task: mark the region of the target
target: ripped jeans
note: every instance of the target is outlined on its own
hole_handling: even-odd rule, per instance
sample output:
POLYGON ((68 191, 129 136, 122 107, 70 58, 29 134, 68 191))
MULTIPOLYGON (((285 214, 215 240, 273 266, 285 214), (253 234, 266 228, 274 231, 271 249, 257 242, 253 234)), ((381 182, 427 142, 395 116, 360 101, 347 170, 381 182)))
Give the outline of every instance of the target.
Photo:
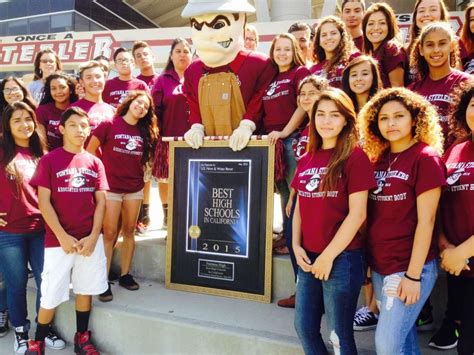
POLYGON ((421 354, 419 347, 415 322, 425 302, 431 293, 436 281, 438 274, 438 264, 436 258, 431 261, 426 263, 423 267, 421 277, 421 287, 420 298, 417 303, 407 306, 397 297, 393 297, 389 296, 391 291, 396 292, 399 284, 405 272, 400 272, 389 275, 382 275, 372 270, 372 280, 376 299, 380 312, 375 337, 376 351, 378 355, 394 355, 398 354, 413 355, 421 354))
MULTIPOLYGON (((353 330, 353 320, 361 287, 364 280, 364 263, 362 250, 343 251, 334 261, 329 279, 325 282, 315 278, 311 272, 305 272, 299 267, 298 271, 296 293, 295 328, 302 344, 306 355, 319 355, 328 353, 320 332, 322 314, 326 313, 328 328, 335 355, 349 355, 357 354, 353 330)), ((317 255, 308 252, 309 257, 313 263, 317 255)))

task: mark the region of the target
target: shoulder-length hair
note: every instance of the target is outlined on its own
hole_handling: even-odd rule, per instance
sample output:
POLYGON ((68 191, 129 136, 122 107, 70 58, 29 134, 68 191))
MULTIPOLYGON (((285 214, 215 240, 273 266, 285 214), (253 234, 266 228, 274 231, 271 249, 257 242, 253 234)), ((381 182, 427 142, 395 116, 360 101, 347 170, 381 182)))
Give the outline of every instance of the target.
POLYGON ((130 92, 124 101, 118 107, 116 113, 119 116, 124 116, 128 111, 133 101, 137 98, 141 96, 148 98, 149 102, 149 106, 146 114, 137 122, 137 127, 143 140, 144 147, 141 162, 142 166, 144 166, 153 159, 156 144, 158 136, 157 118, 154 112, 154 105, 153 100, 149 93, 139 90, 130 92))
POLYGON ((474 2, 471 2, 467 8, 465 10, 465 17, 464 22, 461 33, 461 40, 467 51, 470 53, 474 50, 474 34, 470 29, 470 19, 471 13, 474 8, 474 2))
POLYGON ((318 150, 322 148, 323 140, 319 133, 317 132, 315 124, 316 114, 320 103, 327 100, 334 102, 339 112, 345 117, 346 124, 338 135, 336 146, 327 166, 327 173, 321 183, 321 191, 330 191, 335 189, 340 179, 344 173, 344 166, 350 155, 357 145, 358 137, 356 127, 356 114, 351 99, 340 89, 331 88, 322 92, 319 98, 314 104, 310 119, 309 130, 309 141, 307 150, 310 154, 314 154, 318 150))
POLYGON ((2 117, 3 138, 1 143, 1 147, 3 151, 3 155, 1 163, 5 168, 6 172, 15 176, 18 184, 21 184, 22 179, 20 174, 14 164, 14 158, 16 154, 16 146, 14 138, 11 131, 10 122, 15 111, 26 111, 33 120, 35 129, 29 140, 29 150, 36 161, 44 154, 46 148, 45 139, 40 133, 38 129, 38 124, 34 110, 31 106, 24 102, 19 101, 7 106, 3 112, 2 117))
POLYGON ((428 34, 438 31, 443 32, 448 36, 451 43, 451 49, 449 61, 451 68, 455 68, 460 66, 459 49, 458 42, 450 25, 446 22, 434 22, 424 27, 415 42, 410 57, 410 67, 412 71, 416 76, 418 81, 424 78, 429 74, 429 67, 425 58, 421 55, 420 51, 428 34))
POLYGON ((320 44, 321 39, 320 37, 323 24, 331 23, 335 25, 339 32, 341 37, 338 47, 336 48, 336 52, 332 59, 327 62, 326 69, 327 73, 330 73, 338 64, 342 63, 347 64, 350 58, 350 56, 355 50, 353 42, 347 30, 345 23, 340 18, 333 16, 327 16, 321 20, 316 29, 313 53, 318 63, 322 62, 327 59, 325 51, 320 44))
POLYGON ((174 65, 171 59, 171 56, 174 49, 177 45, 182 43, 185 47, 187 47, 192 55, 192 51, 191 46, 187 40, 183 38, 179 37, 175 39, 174 39, 171 45, 171 46, 167 62, 163 71, 168 71, 172 69, 175 70, 174 65))
POLYGON ((471 100, 474 96, 474 79, 471 79, 461 84, 455 93, 453 102, 451 105, 451 113, 448 117, 449 129, 448 142, 454 142, 454 144, 464 141, 468 139, 472 139, 473 134, 472 129, 468 126, 466 118, 466 112, 471 100))
POLYGON ((372 44, 368 39, 366 29, 370 16, 377 12, 381 12, 385 17, 387 22, 388 32, 386 38, 382 42, 378 48, 382 48, 386 43, 392 40, 398 40, 399 30, 394 11, 391 6, 386 3, 375 3, 370 6, 367 10, 362 21, 362 27, 364 38, 364 53, 370 54, 374 52, 374 48, 372 44))
POLYGON ((56 79, 61 79, 65 80, 69 89, 70 95, 70 103, 77 101, 78 97, 75 90, 77 84, 76 80, 72 77, 64 73, 52 73, 46 80, 44 88, 44 96, 40 104, 43 105, 54 101, 54 100, 51 94, 51 82, 56 79))
POLYGON ((443 149, 443 137, 442 130, 439 124, 439 119, 435 108, 420 95, 413 92, 405 88, 396 87, 382 90, 371 99, 362 109, 359 115, 359 119, 360 131, 363 138, 362 145, 364 150, 372 162, 377 162, 383 153, 389 146, 389 141, 384 138, 381 133, 378 126, 378 120, 381 108, 387 103, 393 101, 399 102, 410 112, 414 125, 412 129, 412 136, 416 141, 425 143, 430 146, 441 156, 443 149))
POLYGON ((23 82, 23 81, 13 76, 8 76, 1 81, 0 86, 0 114, 2 113, 5 108, 8 104, 4 96, 3 91, 7 82, 12 81, 14 81, 20 88, 23 94, 23 102, 27 103, 32 109, 36 109, 37 105, 35 101, 32 97, 29 91, 23 82))
MULTIPOLYGON (((414 9, 412 15, 412 23, 410 27, 409 33, 410 39, 409 37, 410 42, 407 48, 407 54, 410 55, 413 48, 414 44, 420 33, 421 29, 416 24, 416 18, 418 11, 420 5, 423 0, 417 0, 415 4, 414 9)), ((447 8, 443 0, 438 0, 440 9, 440 17, 439 22, 448 22, 449 18, 449 13, 447 8)))
POLYGON ((342 80, 342 88, 345 93, 350 97, 354 105, 356 112, 360 111, 361 107, 358 107, 357 95, 353 91, 350 86, 349 81, 350 73, 351 69, 358 65, 362 63, 369 63, 371 70, 373 78, 369 91, 368 99, 374 96, 377 92, 383 88, 382 82, 377 61, 373 57, 365 55, 361 55, 353 59, 344 70, 342 80))
POLYGON ((275 61, 274 54, 274 50, 276 45, 276 41, 283 38, 288 39, 291 43, 291 47, 293 55, 291 64, 290 69, 294 68, 296 66, 305 66, 305 60, 300 48, 296 39, 293 34, 287 33, 283 33, 278 35, 273 38, 269 52, 269 56, 271 59, 274 65, 278 70, 278 66, 275 61))
POLYGON ((42 79, 43 75, 42 71, 40 68, 40 64, 42 55, 48 53, 53 54, 55 58, 56 68, 57 72, 62 70, 62 64, 60 59, 57 54, 54 50, 50 48, 46 48, 46 49, 39 51, 36 56, 34 62, 34 80, 37 80, 42 79))

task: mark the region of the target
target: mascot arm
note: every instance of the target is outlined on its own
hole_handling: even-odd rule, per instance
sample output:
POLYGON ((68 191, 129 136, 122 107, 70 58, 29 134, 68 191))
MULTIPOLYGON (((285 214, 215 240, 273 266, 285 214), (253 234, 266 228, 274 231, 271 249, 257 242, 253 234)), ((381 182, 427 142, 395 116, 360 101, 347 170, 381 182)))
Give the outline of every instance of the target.
POLYGON ((260 72, 260 75, 256 79, 255 90, 246 107, 246 111, 243 115, 243 119, 251 120, 257 124, 260 119, 261 119, 263 107, 263 103, 262 99, 269 84, 270 84, 277 72, 272 63, 270 59, 268 59, 265 65, 260 72))
POLYGON ((186 97, 187 102, 189 107, 190 114, 189 115, 189 121, 190 125, 197 124, 202 124, 202 119, 200 113, 198 96, 197 87, 198 89, 198 84, 193 85, 194 79, 190 70, 191 65, 185 72, 184 77, 183 92, 186 97))

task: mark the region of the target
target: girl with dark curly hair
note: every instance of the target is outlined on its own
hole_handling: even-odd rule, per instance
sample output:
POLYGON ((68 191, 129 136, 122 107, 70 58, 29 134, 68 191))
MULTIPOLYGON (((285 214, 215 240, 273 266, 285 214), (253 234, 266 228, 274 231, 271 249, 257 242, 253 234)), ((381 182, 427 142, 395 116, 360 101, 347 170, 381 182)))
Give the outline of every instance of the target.
POLYGON ((369 193, 366 242, 367 241, 369 265, 372 271, 372 280, 380 313, 376 330, 375 341, 377 354, 419 354, 419 346, 417 340, 416 320, 435 283, 437 276, 437 252, 433 238, 435 216, 442 188, 445 184, 445 169, 440 157, 443 139, 436 112, 433 106, 420 96, 404 88, 392 88, 380 92, 369 101, 359 114, 364 149, 373 163, 378 187, 369 193))

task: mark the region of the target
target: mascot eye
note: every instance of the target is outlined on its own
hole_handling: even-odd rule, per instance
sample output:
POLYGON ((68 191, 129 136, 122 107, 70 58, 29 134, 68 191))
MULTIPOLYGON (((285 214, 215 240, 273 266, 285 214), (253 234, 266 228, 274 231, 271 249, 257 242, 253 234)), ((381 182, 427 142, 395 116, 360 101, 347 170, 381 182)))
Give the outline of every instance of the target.
POLYGON ((220 29, 226 26, 226 25, 224 21, 219 21, 215 23, 212 28, 216 30, 220 29))

